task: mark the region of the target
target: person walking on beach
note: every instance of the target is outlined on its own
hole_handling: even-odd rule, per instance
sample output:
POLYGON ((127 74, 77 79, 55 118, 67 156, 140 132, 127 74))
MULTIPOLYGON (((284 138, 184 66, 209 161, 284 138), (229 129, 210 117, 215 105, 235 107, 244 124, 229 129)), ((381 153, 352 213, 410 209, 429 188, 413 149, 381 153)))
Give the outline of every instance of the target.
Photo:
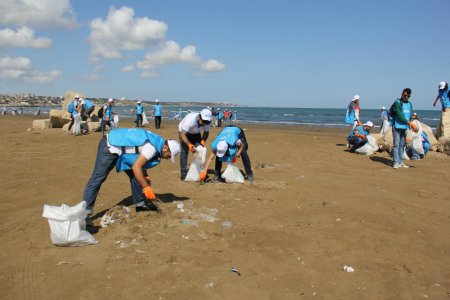
POLYGON ((443 81, 441 83, 440 81, 439 87, 438 94, 433 104, 434 108, 435 107, 438 100, 440 100, 442 107, 442 112, 445 112, 449 107, 450 109, 450 93, 448 83, 447 83, 443 81))
POLYGON ((180 179, 183 180, 186 178, 187 172, 187 163, 188 155, 189 151, 195 153, 195 148, 200 144, 205 146, 205 142, 209 135, 210 128, 210 124, 212 117, 212 112, 208 109, 203 109, 199 112, 192 112, 187 114, 181 121, 178 126, 179 130, 179 137, 181 146, 180 163, 180 179), (201 130, 203 130, 203 135, 201 135, 201 130))
POLYGON ((217 110, 218 111, 217 114, 217 119, 218 125, 216 126, 221 127, 222 127, 222 122, 224 117, 223 113, 219 107, 217 110))
POLYGON ((153 114, 155 121, 155 127, 156 129, 160 129, 161 123, 161 119, 163 111, 158 99, 155 100, 155 104, 153 107, 153 114))
POLYGON ((135 124, 136 122, 136 127, 142 127, 143 117, 144 112, 144 108, 140 100, 139 99, 136 106, 132 112, 132 114, 133 116, 135 112, 136 113, 136 117, 135 124))
POLYGON ((412 104, 409 100, 411 93, 411 88, 405 88, 402 92, 401 98, 395 100, 393 104, 393 109, 394 113, 392 130, 393 136, 393 169, 403 168, 407 168, 410 166, 405 165, 402 160, 406 142, 406 131, 409 127, 417 133, 418 129, 416 125, 410 121, 412 114, 412 104))
POLYGON ((250 159, 247 152, 248 148, 248 144, 243 129, 233 125, 228 125, 221 131, 211 144, 212 152, 205 165, 203 170, 200 174, 200 180, 203 181, 207 178, 207 171, 213 160, 215 160, 215 167, 214 176, 211 182, 221 182, 221 170, 223 162, 229 162, 236 163, 241 156, 248 182, 254 182, 250 159))
POLYGON ((346 114, 345 121, 346 124, 350 124, 354 127, 357 125, 362 125, 362 123, 360 120, 360 106, 359 108, 360 97, 359 95, 355 95, 349 104, 347 108, 346 114))
POLYGON ((233 113, 234 117, 234 120, 233 118, 234 123, 238 124, 237 123, 237 111, 234 111, 234 115, 233 113))
POLYGON ((350 134, 347 139, 350 145, 352 145, 350 152, 354 153, 357 149, 363 146, 367 143, 367 136, 370 132, 374 125, 370 120, 362 125, 358 125, 353 128, 350 134))
POLYGON ((388 129, 384 127, 386 126, 389 127, 389 115, 384 105, 380 109, 381 111, 380 116, 377 121, 378 124, 382 124, 380 126, 380 134, 388 129))
MULTIPOLYGON (((156 196, 151 186, 151 182, 148 176, 147 170, 156 166, 160 163, 161 159, 171 159, 174 163, 175 157, 180 151, 180 146, 176 140, 167 140, 155 134, 143 129, 133 129, 123 128, 112 131, 106 136, 102 138, 98 146, 96 161, 94 165, 94 170, 85 188, 82 201, 86 202, 86 208, 91 216, 99 190, 102 184, 106 179, 111 170, 116 167, 117 172, 123 171, 129 176, 132 196, 132 201, 135 206, 136 212, 156 210, 155 206, 146 202, 146 200, 155 200, 156 196)), ((92 225, 92 221, 89 217, 86 222, 92 225)))
POLYGON ((94 111, 95 107, 95 106, 90 100, 86 99, 82 99, 81 104, 81 117, 82 121, 87 121, 89 118, 90 120, 90 114, 94 111))
POLYGON ((114 123, 113 116, 112 107, 114 104, 114 100, 111 98, 110 97, 105 105, 104 104, 103 111, 103 116, 101 122, 102 137, 103 136, 105 136, 106 126, 106 125, 110 126, 111 129, 114 128, 114 123))

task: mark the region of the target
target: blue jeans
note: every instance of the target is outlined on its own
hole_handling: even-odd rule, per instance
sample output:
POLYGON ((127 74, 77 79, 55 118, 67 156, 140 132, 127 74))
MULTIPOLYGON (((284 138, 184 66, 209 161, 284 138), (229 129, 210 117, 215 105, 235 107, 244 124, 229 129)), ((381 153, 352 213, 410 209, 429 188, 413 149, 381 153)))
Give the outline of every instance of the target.
POLYGON ((393 139, 393 163, 396 164, 402 164, 403 152, 405 148, 406 134, 406 129, 401 129, 394 126, 392 127, 393 139))
POLYGON ((367 143, 367 140, 363 140, 361 137, 357 137, 353 136, 354 137, 349 137, 348 140, 349 144, 353 146, 352 147, 350 150, 351 152, 355 152, 355 150, 363 146, 367 143))
MULTIPOLYGON (((100 142, 98 148, 96 160, 91 178, 89 180, 84 190, 83 199, 86 203, 86 209, 92 213, 98 193, 102 184, 106 179, 110 172, 114 167, 119 157, 117 154, 110 153, 107 144, 106 137, 103 137, 100 142)), ((144 204, 145 198, 142 192, 142 187, 135 179, 132 170, 125 170, 130 179, 131 190, 132 194, 132 200, 134 204, 140 206, 144 204)))

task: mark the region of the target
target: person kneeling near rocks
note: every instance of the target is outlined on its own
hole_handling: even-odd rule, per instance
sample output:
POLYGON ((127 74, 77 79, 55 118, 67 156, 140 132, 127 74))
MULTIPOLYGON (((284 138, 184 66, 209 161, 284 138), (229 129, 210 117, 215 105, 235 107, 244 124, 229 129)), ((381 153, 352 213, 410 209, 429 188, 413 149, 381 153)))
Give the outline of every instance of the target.
POLYGON ((106 179, 111 170, 116 167, 117 172, 124 171, 129 177, 131 186, 132 200, 137 212, 156 210, 156 206, 150 203, 146 203, 146 200, 155 200, 156 196, 152 188, 150 179, 148 178, 147 169, 152 168, 158 165, 162 159, 167 159, 171 158, 173 163, 175 160, 175 156, 180 153, 180 146, 178 142, 174 140, 166 140, 159 136, 143 129, 130 129, 124 128, 112 131, 101 139, 98 147, 97 156, 92 175, 87 184, 84 191, 83 199, 86 203, 86 208, 89 213, 87 224, 92 226, 92 221, 90 218, 99 191, 102 184, 106 179))
POLYGON ((347 139, 350 145, 352 145, 350 152, 354 153, 356 149, 357 149, 363 146, 367 143, 367 136, 374 125, 371 121, 368 121, 362 125, 358 125, 353 128, 350 134, 347 139))
POLYGON ((222 162, 229 162, 236 163, 238 159, 242 156, 242 159, 247 177, 247 181, 254 182, 253 173, 251 167, 250 159, 247 153, 248 145, 245 135, 242 129, 236 126, 229 125, 222 130, 211 144, 212 152, 205 165, 203 170, 200 174, 200 180, 203 181, 207 178, 207 171, 213 160, 215 159, 215 174, 212 182, 219 182, 221 179, 221 174, 222 162))

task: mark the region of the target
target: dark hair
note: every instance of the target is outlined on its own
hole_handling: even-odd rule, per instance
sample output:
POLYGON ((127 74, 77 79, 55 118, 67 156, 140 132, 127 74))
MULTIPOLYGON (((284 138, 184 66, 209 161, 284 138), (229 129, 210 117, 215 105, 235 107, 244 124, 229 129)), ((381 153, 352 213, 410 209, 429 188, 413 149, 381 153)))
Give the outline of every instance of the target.
POLYGON ((411 89, 409 88, 405 88, 402 93, 403 94, 404 93, 408 93, 406 94, 411 95, 411 89))
POLYGON ((445 83, 445 85, 444 90, 448 89, 448 83, 445 83))

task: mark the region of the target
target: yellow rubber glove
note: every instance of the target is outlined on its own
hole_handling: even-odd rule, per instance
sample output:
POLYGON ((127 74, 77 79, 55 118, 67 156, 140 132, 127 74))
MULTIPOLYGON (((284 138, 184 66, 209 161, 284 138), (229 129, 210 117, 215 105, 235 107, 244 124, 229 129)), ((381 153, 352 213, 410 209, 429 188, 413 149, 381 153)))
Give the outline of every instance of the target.
POLYGON ((193 144, 189 144, 189 150, 193 153, 195 153, 195 148, 193 144))
POLYGON ((151 200, 155 200, 156 198, 156 196, 153 190, 150 186, 146 186, 142 191, 143 191, 143 195, 144 194, 146 199, 151 200))
POLYGON ((205 146, 205 141, 203 140, 201 140, 200 144, 203 146, 205 146))
POLYGON ((200 174, 199 179, 200 177, 200 181, 204 181, 206 179, 207 175, 207 171, 202 171, 200 174))
POLYGON ((234 164, 235 163, 238 161, 239 157, 237 154, 232 160, 231 162, 234 164))
POLYGON ((414 132, 418 132, 418 127, 412 122, 410 122, 408 123, 411 128, 411 130, 412 128, 414 132))

